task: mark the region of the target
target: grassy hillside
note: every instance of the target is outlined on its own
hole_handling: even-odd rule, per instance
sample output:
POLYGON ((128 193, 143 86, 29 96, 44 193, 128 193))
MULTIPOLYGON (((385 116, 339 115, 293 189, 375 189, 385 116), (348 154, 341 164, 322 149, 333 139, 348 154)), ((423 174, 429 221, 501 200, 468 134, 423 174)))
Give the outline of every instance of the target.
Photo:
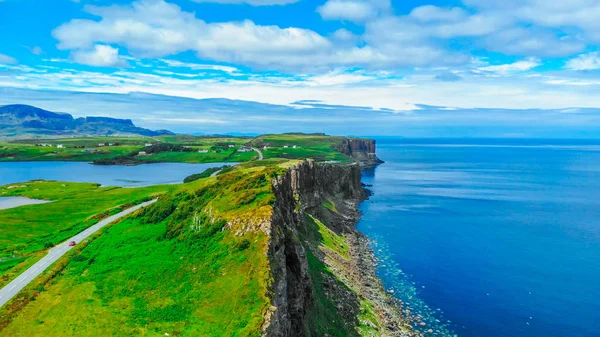
POLYGON ((338 151, 338 147, 341 143, 344 137, 336 137, 317 134, 316 135, 306 134, 276 134, 272 135, 264 135, 252 140, 252 144, 261 149, 264 155, 265 159, 272 158, 300 159, 309 158, 319 161, 330 161, 349 162, 350 158, 338 151))
POLYGON ((225 138, 208 138, 192 137, 193 141, 184 137, 171 136, 173 137, 133 137, 129 138, 115 137, 72 138, 43 140, 29 140, 7 143, 0 143, 0 161, 84 161, 88 162, 103 161, 112 164, 140 164, 154 162, 172 162, 195 163, 224 162, 240 162, 252 160, 258 156, 255 152, 240 152, 241 144, 246 143, 247 139, 225 138), (153 151, 153 147, 160 147, 164 144, 172 144, 180 146, 162 151, 153 151), (148 152, 148 155, 139 156, 140 151, 148 152))
POLYGON ((269 271, 267 253, 267 237, 261 229, 271 217, 273 198, 269 179, 278 172, 279 167, 257 167, 237 170, 230 173, 182 185, 166 194, 155 204, 133 218, 129 218, 104 230, 100 236, 65 262, 62 271, 53 278, 21 294, 23 302, 32 296, 37 298, 21 309, 18 298, 0 311, 0 326, 3 335, 18 336, 62 336, 66 335, 89 336, 107 335, 174 336, 259 336, 264 314, 271 303, 268 297, 269 271))
POLYGON ((265 135, 254 138, 242 137, 203 137, 183 135, 152 137, 100 137, 23 140, 7 143, 0 143, 0 162, 5 161, 79 161, 96 162, 104 164, 124 164, 131 165, 155 162, 207 163, 212 162, 244 162, 257 159, 258 155, 255 151, 241 152, 242 148, 248 145, 261 149, 265 159, 302 159, 309 158, 319 161, 331 161, 348 162, 351 158, 339 152, 339 146, 344 138, 322 135, 300 134, 281 134, 279 135, 265 135), (172 149, 156 152, 148 144, 152 144, 156 147, 166 144, 177 145, 172 149), (146 152, 148 155, 139 156, 140 151, 146 152), (63 148, 58 148, 59 143, 63 148))
MULTIPOLYGON (((185 136, 162 137, 161 149, 203 148, 220 149, 224 153, 236 153, 236 148, 249 145, 263 149, 265 160, 248 160, 241 164, 223 169, 214 178, 207 172, 193 176, 184 184, 133 189, 103 188, 96 185, 53 182, 29 182, 0 187, 0 196, 20 195, 54 202, 0 211, 0 233, 0 269, 6 281, 25 269, 44 254, 44 249, 67 238, 105 216, 116 212, 130 204, 161 195, 156 203, 135 214, 105 228, 72 250, 0 310, 0 336, 260 336, 267 321, 277 309, 273 306, 278 276, 272 273, 274 238, 285 234, 285 251, 298 246, 305 269, 306 300, 299 309, 305 315, 302 327, 306 336, 381 336, 385 313, 376 308, 376 302, 366 297, 356 245, 357 235, 348 228, 340 230, 340 223, 348 224, 355 206, 343 199, 340 192, 309 193, 291 196, 292 183, 271 185, 273 178, 292 177, 288 169, 308 157, 321 161, 349 162, 350 158, 338 152, 341 137, 291 134, 261 136, 254 139, 241 138, 227 145, 222 139, 185 136), (295 212, 281 224, 271 221, 288 212, 295 212)), ((193 153, 189 150, 157 152, 151 155, 172 156, 193 153)), ((283 259, 293 278, 294 263, 288 264, 286 254, 283 259)), ((356 167, 344 166, 338 168, 350 175, 356 167)), ((332 180, 344 184, 337 171, 332 180)), ((352 185, 356 190, 361 187, 357 177, 352 185)), ((124 142, 122 146, 140 146, 124 142)), ((305 169, 314 163, 303 163, 305 169)), ((257 155, 254 151, 243 155, 257 155)))
POLYGON ((164 193, 174 187, 168 186, 156 186, 137 188, 100 187, 96 184, 82 183, 69 183, 42 181, 35 181, 4 186, 0 187, 0 196, 24 196, 36 199, 51 200, 50 203, 17 207, 0 211, 0 286, 2 286, 32 264, 43 255, 46 249, 65 240, 97 222, 104 217, 118 212, 129 205, 139 203, 156 195, 164 193))

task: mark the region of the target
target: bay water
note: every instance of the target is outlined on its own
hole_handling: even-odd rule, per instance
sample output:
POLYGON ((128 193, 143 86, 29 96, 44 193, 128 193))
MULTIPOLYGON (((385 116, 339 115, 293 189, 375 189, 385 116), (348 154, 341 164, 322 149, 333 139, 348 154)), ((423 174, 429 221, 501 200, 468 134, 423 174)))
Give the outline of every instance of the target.
POLYGON ((70 182, 83 182, 98 183, 105 186, 135 187, 164 184, 182 183, 185 177, 196 173, 200 173, 209 168, 227 165, 235 165, 235 163, 214 163, 198 164, 176 163, 165 163, 145 164, 134 166, 110 165, 94 165, 82 162, 1 162, 0 167, 0 186, 10 184, 40 179, 70 182))

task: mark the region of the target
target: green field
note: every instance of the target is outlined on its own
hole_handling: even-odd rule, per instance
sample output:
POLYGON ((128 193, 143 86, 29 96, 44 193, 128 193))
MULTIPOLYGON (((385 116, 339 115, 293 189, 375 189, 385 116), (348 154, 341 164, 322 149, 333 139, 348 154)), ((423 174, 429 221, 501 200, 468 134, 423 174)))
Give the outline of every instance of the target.
POLYGON ((140 156, 139 151, 148 151, 146 144, 160 145, 164 143, 153 139, 136 138, 128 139, 103 137, 99 138, 65 139, 44 141, 40 140, 14 143, 0 143, 0 161, 79 161, 90 162, 116 159, 125 157, 130 158, 125 164, 140 164, 154 162, 173 162, 196 163, 223 162, 240 162, 252 160, 259 156, 254 152, 239 152, 243 139, 205 139, 192 143, 175 143, 179 144, 186 144, 186 151, 172 151, 140 156), (51 144, 45 147, 38 144, 51 144), (199 150, 209 151, 201 154, 199 150), (234 147, 227 147, 230 143, 234 147), (59 143, 63 148, 58 148, 59 143), (99 144, 114 144, 112 145, 103 145, 99 144))
POLYGON ((43 204, 23 206, 0 211, 0 283, 0 287, 42 256, 40 252, 65 240, 97 222, 103 217, 117 212, 123 207, 133 204, 137 204, 154 196, 168 191, 173 186, 157 186, 137 188, 100 187, 96 184, 49 182, 38 181, 34 182, 21 183, 0 187, 0 196, 24 196, 36 199, 53 201, 43 204))
POLYGON ((320 135, 290 134, 279 134, 275 135, 267 135, 259 136, 251 142, 261 149, 264 155, 265 159, 274 158, 297 159, 310 158, 319 161, 330 161, 349 162, 351 158, 339 152, 338 147, 341 143, 344 137, 335 137, 320 135))
MULTIPOLYGON (((138 188, 101 187, 96 184, 37 181, 0 186, 0 196, 20 196, 53 201, 45 204, 25 206, 0 211, 0 286, 4 285, 44 255, 49 247, 65 240, 103 218, 130 206, 161 195, 156 203, 135 214, 106 227, 68 253, 0 310, 0 336, 260 336, 265 315, 272 309, 270 287, 272 278, 268 253, 270 239, 268 235, 275 201, 271 180, 306 157, 321 161, 349 162, 350 158, 338 152, 343 137, 289 134, 285 135, 267 135, 254 138, 231 138, 179 136, 160 137, 162 148, 185 149, 180 151, 164 151, 144 156, 129 156, 133 152, 145 148, 146 138, 120 140, 121 145, 103 148, 122 152, 108 153, 103 159, 151 160, 184 162, 237 161, 242 164, 225 168, 215 177, 209 176, 212 171, 197 175, 184 184, 138 188), (258 161, 256 152, 238 152, 239 148, 248 144, 263 150, 265 160, 258 161), (197 153, 205 148, 211 152, 197 153)), ((306 336, 377 336, 380 328, 371 303, 359 298, 331 267, 342 270, 351 253, 347 236, 332 229, 316 215, 339 216, 344 204, 334 198, 315 206, 312 214, 299 214, 305 221, 293 238, 306 250, 307 268, 313 283, 306 336)), ((0 153, 12 147, 23 147, 24 156, 34 158, 47 148, 21 142, 0 145, 0 153)), ((70 143, 80 148, 82 139, 53 140, 66 146, 63 160, 76 160, 68 154, 70 143)), ((84 139, 90 147, 99 139, 84 139)))
POLYGON ((257 167, 236 170, 230 173, 181 185, 165 194, 158 202, 140 213, 103 230, 102 234, 74 256, 66 260, 60 272, 51 280, 20 295, 25 299, 35 295, 36 300, 21 309, 18 299, 0 310, 0 329, 3 334, 13 336, 55 336, 72 335, 83 336, 118 335, 163 336, 167 333, 173 336, 259 336, 263 317, 270 304, 268 295, 269 273, 266 235, 253 227, 271 218, 273 198, 269 180, 279 169, 275 167, 257 167), (239 219, 246 220, 229 226, 225 229, 226 224, 239 219))
POLYGON ((0 143, 0 162, 5 161, 75 161, 96 162, 104 164, 121 164, 132 165, 156 162, 173 162, 196 163, 223 162, 244 162, 257 159, 258 155, 255 151, 245 152, 239 150, 244 146, 250 144, 262 150, 265 159, 298 159, 309 158, 319 161, 331 161, 346 162, 351 161, 349 157, 339 152, 338 148, 345 137, 333 137, 322 135, 298 134, 282 134, 280 135, 265 135, 254 138, 242 137, 204 137, 184 135, 153 137, 101 137, 23 140, 7 143, 0 143), (171 144, 183 146, 185 151, 168 151, 139 156, 140 151, 150 152, 149 144, 156 146, 163 144, 171 144), (44 143, 49 146, 39 146, 44 143), (63 148, 58 148, 59 143, 63 148))

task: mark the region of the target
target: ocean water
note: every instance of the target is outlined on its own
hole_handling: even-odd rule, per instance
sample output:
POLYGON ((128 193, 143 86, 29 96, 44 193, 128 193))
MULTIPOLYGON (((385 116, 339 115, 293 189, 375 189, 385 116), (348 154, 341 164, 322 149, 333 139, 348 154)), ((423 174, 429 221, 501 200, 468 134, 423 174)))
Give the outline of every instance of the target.
POLYGON ((378 271, 386 287, 406 303, 413 313, 423 317, 422 331, 432 330, 431 336, 500 337, 600 337, 600 145, 589 142, 512 140, 508 141, 480 140, 461 141, 388 139, 378 139, 378 154, 386 163, 376 168, 363 171, 363 182, 370 185, 374 196, 360 206, 364 216, 357 228, 373 240, 373 247, 380 261, 378 271))
POLYGON ((209 168, 236 164, 234 163, 215 163, 201 164, 167 163, 146 164, 134 166, 108 165, 93 165, 81 162, 2 162, 0 166, 0 186, 15 183, 39 179, 72 182, 92 182, 107 186, 135 187, 164 184, 182 183, 184 178, 192 174, 200 173, 209 168))

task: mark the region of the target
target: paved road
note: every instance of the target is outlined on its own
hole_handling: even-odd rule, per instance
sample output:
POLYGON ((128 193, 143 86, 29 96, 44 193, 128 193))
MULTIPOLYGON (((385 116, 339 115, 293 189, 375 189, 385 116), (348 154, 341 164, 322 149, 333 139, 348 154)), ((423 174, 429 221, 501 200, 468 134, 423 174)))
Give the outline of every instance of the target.
POLYGON ((127 209, 119 213, 109 217, 88 228, 64 242, 50 249, 47 255, 24 272, 7 285, 0 290, 0 308, 6 303, 28 284, 66 253, 74 247, 69 246, 69 242, 73 241, 79 243, 103 227, 119 219, 155 202, 157 200, 152 200, 127 209))
POLYGON ((256 148, 253 147, 252 149, 258 153, 259 157, 258 161, 259 160, 263 160, 263 155, 260 149, 256 148))

